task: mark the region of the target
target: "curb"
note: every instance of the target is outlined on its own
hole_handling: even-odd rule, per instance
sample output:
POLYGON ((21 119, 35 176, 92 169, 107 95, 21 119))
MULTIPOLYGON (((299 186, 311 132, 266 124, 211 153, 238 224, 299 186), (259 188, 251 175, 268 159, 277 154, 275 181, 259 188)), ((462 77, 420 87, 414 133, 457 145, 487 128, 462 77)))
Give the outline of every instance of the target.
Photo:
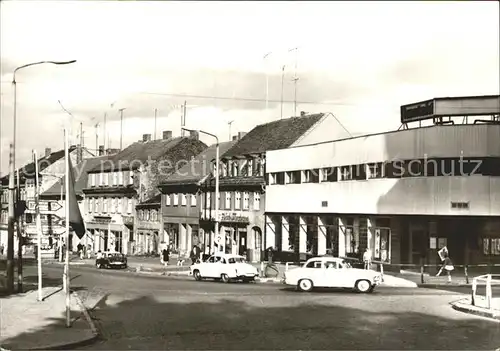
POLYGON ((472 284, 452 284, 454 283, 448 284, 447 283, 441 284, 437 284, 425 283, 423 284, 418 284, 416 285, 420 288, 437 288, 435 289, 441 288, 454 287, 465 288, 463 287, 471 288, 472 286, 472 284))
POLYGON ((500 321, 500 311, 495 311, 481 310, 477 308, 473 308, 469 305, 458 302, 457 303, 453 303, 451 304, 453 309, 464 313, 475 315, 492 319, 497 320, 495 321, 500 321))
POLYGON ((74 291, 71 292, 74 297, 91 330, 92 336, 87 338, 70 342, 45 346, 41 347, 32 348, 29 350, 66 350, 84 346, 94 343, 99 337, 99 334, 94 322, 93 321, 90 316, 87 309, 78 294, 74 291))

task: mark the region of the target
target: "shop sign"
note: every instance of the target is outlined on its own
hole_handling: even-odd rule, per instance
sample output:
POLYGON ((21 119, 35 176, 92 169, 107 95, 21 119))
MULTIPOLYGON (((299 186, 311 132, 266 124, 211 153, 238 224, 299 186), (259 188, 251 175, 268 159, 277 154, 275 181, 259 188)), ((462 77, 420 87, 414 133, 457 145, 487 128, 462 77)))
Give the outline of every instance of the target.
POLYGON ((134 217, 130 216, 123 216, 122 219, 123 219, 123 223, 127 225, 132 225, 134 222, 134 217))
POLYGON ((249 217, 245 216, 241 216, 236 213, 221 213, 220 216, 220 222, 228 222, 245 223, 249 223, 249 217))
POLYGON ((90 221, 94 224, 108 224, 114 222, 116 222, 111 219, 111 217, 98 216, 94 216, 92 221, 90 221))

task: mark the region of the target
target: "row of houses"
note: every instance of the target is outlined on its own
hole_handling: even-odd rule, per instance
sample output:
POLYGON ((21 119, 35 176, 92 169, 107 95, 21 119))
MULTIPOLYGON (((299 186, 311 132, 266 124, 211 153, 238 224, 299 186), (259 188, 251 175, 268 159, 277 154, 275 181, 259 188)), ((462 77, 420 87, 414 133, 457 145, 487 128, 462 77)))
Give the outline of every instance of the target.
MULTIPOLYGON (((215 198, 215 163, 216 145, 206 146, 195 132, 186 137, 173 137, 171 132, 164 132, 162 140, 151 140, 150 135, 118 152, 83 158, 75 168, 77 188, 88 233, 80 241, 95 251, 113 249, 129 255, 156 253, 169 244, 181 255, 187 255, 195 244, 207 254, 220 248, 224 239, 228 251, 244 255, 251 261, 263 260, 269 247, 273 247, 277 260, 291 261, 311 255, 359 256, 366 248, 371 248, 375 259, 395 264, 437 263, 437 250, 447 246, 456 263, 480 263, 500 261, 500 129, 497 115, 489 123, 453 124, 435 123, 427 127, 407 128, 391 132, 353 137, 344 134, 333 115, 322 113, 278 120, 257 126, 248 133, 239 133, 231 141, 220 143, 219 198, 215 198), (215 206, 219 208, 219 237, 215 237, 215 206)), ((58 203, 65 194, 58 181, 44 187, 43 200, 58 203)), ((47 233, 58 236, 49 224, 57 222, 64 210, 60 208, 47 214, 47 233)))

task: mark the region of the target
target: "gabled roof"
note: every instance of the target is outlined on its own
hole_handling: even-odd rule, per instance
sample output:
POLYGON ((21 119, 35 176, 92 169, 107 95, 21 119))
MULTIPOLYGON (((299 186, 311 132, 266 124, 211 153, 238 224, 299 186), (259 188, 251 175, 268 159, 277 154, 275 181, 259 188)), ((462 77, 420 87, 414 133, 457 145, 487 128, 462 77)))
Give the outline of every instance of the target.
MULTIPOLYGON (((94 168, 102 162, 113 156, 111 155, 105 155, 107 156, 102 156, 90 158, 84 160, 74 167, 73 172, 75 179, 75 191, 78 196, 83 193, 83 189, 87 187, 88 179, 88 171, 94 168)), ((57 181, 53 186, 41 194, 41 197, 60 196, 61 192, 61 182, 57 181)), ((65 188, 63 185, 62 193, 65 194, 65 188)), ((64 179, 63 184, 64 186, 64 179)))
MULTIPOLYGON (((63 149, 52 153, 48 156, 43 157, 38 159, 38 164, 39 172, 43 171, 48 167, 61 159, 65 156, 65 150, 63 149)), ((31 178, 35 176, 35 162, 31 162, 18 169, 21 182, 22 184, 26 178, 31 178)), ((0 181, 2 185, 7 185, 9 176, 8 174, 1 178, 0 181)), ((77 149, 76 145, 69 148, 69 154, 77 149)))
MULTIPOLYGON (((211 161, 215 159, 216 155, 216 145, 215 143, 196 156, 187 164, 175 172, 170 176, 161 182, 160 186, 194 184, 196 184, 206 178, 211 172, 211 161)), ((219 154, 221 155, 235 145, 237 141, 230 141, 228 142, 223 142, 219 143, 219 154)))
POLYGON ((279 120, 263 124, 257 126, 248 133, 230 149, 222 155, 225 158, 263 153, 267 151, 287 148, 295 142, 320 120, 324 115, 322 112, 317 114, 307 115, 299 117, 293 117, 279 120))
MULTIPOLYGON (((114 155, 108 160, 90 171, 90 173, 95 173, 103 171, 126 170, 139 168, 141 164, 145 165, 150 160, 155 160, 164 159, 167 154, 172 162, 176 162, 179 157, 176 157, 184 153, 185 151, 183 147, 177 148, 175 147, 185 143, 186 148, 196 146, 194 147, 206 146, 203 142, 187 137, 178 137, 165 140, 156 140, 144 142, 140 141, 134 143, 118 153, 114 155), (175 148, 179 152, 174 152, 175 148), (171 151, 175 154, 170 155, 171 151)), ((195 151, 198 153, 199 149, 195 151)))

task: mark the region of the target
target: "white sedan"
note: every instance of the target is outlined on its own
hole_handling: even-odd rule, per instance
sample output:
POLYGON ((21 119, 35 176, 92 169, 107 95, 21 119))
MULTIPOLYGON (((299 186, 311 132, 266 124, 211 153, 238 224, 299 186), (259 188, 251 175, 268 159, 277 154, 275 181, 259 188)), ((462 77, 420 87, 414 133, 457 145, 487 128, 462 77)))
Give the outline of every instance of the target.
POLYGON ((289 270, 285 272, 282 283, 287 285, 296 287, 299 291, 310 292, 314 287, 331 288, 351 288, 363 293, 367 293, 372 292, 377 285, 381 283, 381 276, 377 271, 352 268, 349 263, 340 258, 328 257, 316 257, 308 260, 302 267, 289 270))
POLYGON ((220 279, 221 281, 226 283, 231 281, 240 280, 246 282, 254 281, 258 274, 258 272, 256 268, 250 264, 246 263, 246 259, 242 256, 229 254, 217 253, 204 262, 194 264, 190 267, 192 276, 198 281, 208 278, 213 279, 220 279))

